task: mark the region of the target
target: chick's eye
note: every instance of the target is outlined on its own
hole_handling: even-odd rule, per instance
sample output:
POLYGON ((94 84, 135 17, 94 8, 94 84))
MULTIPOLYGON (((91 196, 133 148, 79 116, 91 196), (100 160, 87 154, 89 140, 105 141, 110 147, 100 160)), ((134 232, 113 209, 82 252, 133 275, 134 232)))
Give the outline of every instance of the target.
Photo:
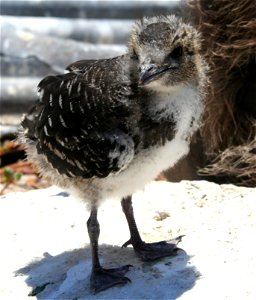
POLYGON ((138 58, 138 56, 135 50, 133 48, 132 53, 131 58, 132 56, 132 58, 137 60, 138 58))
POLYGON ((170 54, 170 57, 173 58, 180 58, 183 54, 183 48, 181 46, 177 46, 179 47, 174 48, 170 54))

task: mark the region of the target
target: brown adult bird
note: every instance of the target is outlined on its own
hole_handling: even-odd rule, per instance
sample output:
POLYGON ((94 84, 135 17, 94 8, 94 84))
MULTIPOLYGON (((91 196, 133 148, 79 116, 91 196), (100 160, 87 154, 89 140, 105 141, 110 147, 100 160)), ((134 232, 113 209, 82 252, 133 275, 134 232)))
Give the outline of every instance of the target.
POLYGON ((127 54, 110 59, 78 61, 67 67, 68 73, 63 75, 45 77, 39 84, 39 101, 24 118, 19 138, 26 146, 28 158, 37 164, 42 175, 49 178, 51 182, 69 191, 87 203, 91 213, 87 223, 92 252, 91 291, 95 293, 115 285, 130 282, 124 275, 129 270, 129 265, 113 269, 106 269, 101 266, 98 255, 98 241, 100 229, 97 217, 97 210, 101 202, 111 197, 119 197, 130 231, 130 238, 123 246, 131 244, 139 257, 144 261, 148 261, 175 254, 180 237, 168 242, 145 243, 141 238, 134 219, 131 196, 136 191, 142 188, 162 171, 173 165, 182 157, 188 153, 191 136, 198 127, 203 107, 202 95, 204 90, 206 65, 199 53, 200 39, 196 30, 175 16, 144 18, 135 23, 130 38, 127 54))

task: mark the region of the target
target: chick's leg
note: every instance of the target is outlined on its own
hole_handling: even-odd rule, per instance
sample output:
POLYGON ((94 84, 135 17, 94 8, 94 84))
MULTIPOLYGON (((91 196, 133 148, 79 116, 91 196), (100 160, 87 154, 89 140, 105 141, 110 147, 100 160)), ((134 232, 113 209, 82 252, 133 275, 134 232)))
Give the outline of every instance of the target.
POLYGON ((87 227, 89 235, 91 247, 92 255, 92 268, 90 280, 91 290, 94 294, 104 290, 116 285, 124 284, 131 280, 123 275, 129 270, 130 264, 119 268, 106 269, 102 267, 99 260, 98 251, 98 242, 100 231, 100 227, 97 218, 97 208, 92 208, 90 216, 87 222, 87 227))
POLYGON ((122 199, 122 208, 127 220, 130 232, 130 239, 122 247, 126 247, 131 244, 134 249, 136 254, 140 257, 142 261, 151 261, 159 259, 167 256, 171 256, 176 255, 177 250, 180 248, 176 247, 181 240, 183 236, 180 236, 175 239, 168 241, 163 241, 152 243, 146 243, 141 239, 136 223, 134 216, 132 204, 131 196, 122 199))

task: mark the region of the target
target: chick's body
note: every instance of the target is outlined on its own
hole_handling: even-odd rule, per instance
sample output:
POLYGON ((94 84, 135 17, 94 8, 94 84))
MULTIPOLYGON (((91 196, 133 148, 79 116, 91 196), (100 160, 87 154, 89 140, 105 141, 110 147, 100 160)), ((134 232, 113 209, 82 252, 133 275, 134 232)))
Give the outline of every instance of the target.
POLYGON ((93 261, 91 284, 92 290, 96 292, 116 284, 125 283, 127 278, 108 272, 100 266, 96 249, 93 244, 98 241, 98 234, 92 233, 98 225, 97 218, 97 208, 100 202, 110 197, 117 197, 122 200, 122 204, 132 236, 129 241, 143 260, 150 260, 172 254, 176 245, 168 249, 153 249, 154 255, 145 254, 146 244, 140 239, 132 212, 130 195, 141 188, 165 169, 173 165, 188 152, 190 139, 198 125, 203 107, 202 94, 205 82, 205 66, 198 52, 199 45, 197 32, 190 26, 173 16, 144 19, 135 25, 130 39, 128 54, 110 59, 94 61, 80 61, 70 65, 68 74, 47 77, 39 83, 40 100, 23 121, 24 130, 20 133, 20 139, 26 144, 28 157, 38 165, 41 173, 54 183, 74 193, 89 205, 92 214, 88 222, 88 229, 92 245, 93 261), (98 280, 99 272, 103 278, 98 280))

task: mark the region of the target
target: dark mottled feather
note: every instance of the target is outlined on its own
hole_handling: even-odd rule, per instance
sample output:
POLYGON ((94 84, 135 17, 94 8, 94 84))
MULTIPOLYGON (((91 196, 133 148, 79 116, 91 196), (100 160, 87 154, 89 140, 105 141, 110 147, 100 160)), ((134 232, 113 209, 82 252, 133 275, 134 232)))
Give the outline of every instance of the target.
POLYGON ((38 138, 37 143, 38 153, 46 155, 48 160, 60 173, 72 176, 81 176, 87 179, 94 176, 104 177, 125 167, 134 151, 134 144, 131 138, 131 132, 128 133, 132 106, 129 102, 129 96, 128 82, 114 83, 114 77, 120 74, 116 60, 104 60, 91 63, 83 62, 80 74, 72 72, 64 75, 46 77, 39 83, 40 101, 27 116, 23 122, 23 127, 28 128, 27 136, 33 139, 38 138), (112 85, 102 85, 101 76, 105 79, 108 72, 108 79, 113 81, 112 85), (116 89, 120 93, 113 93, 116 89))
POLYGON ((65 174, 72 177, 80 176, 84 178, 99 177, 105 177, 112 173, 119 172, 129 164, 133 156, 142 148, 146 148, 158 144, 163 145, 167 140, 171 140, 174 135, 174 120, 157 122, 142 113, 144 105, 139 98, 147 98, 147 93, 140 94, 134 82, 129 82, 129 70, 125 70, 122 60, 126 57, 119 57, 112 59, 93 61, 79 61, 68 66, 69 73, 62 75, 45 77, 39 84, 40 98, 38 103, 30 112, 22 123, 23 127, 28 129, 26 134, 31 140, 35 140, 38 153, 45 155, 52 166, 58 170, 60 174, 65 174))

